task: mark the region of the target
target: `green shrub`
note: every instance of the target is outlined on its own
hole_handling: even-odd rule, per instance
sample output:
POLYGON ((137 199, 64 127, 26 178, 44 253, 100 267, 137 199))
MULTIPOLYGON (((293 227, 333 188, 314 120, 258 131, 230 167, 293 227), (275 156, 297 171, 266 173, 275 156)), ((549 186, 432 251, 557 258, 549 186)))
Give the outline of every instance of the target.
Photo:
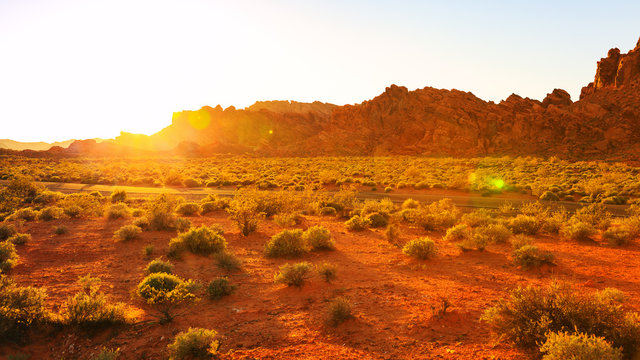
POLYGON ((335 278, 337 274, 337 265, 326 262, 324 262, 316 266, 316 270, 321 277, 327 282, 330 282, 335 279, 335 278))
POLYGON ((537 246, 533 245, 523 245, 513 251, 513 259, 514 263, 521 266, 525 268, 538 267, 544 264, 552 264, 554 257, 552 253, 546 252, 541 251, 537 246))
POLYGON ((369 219, 361 217, 362 216, 356 215, 352 217, 349 220, 344 223, 346 228, 351 231, 361 231, 367 228, 371 224, 369 219))
POLYGON ((582 333, 575 334, 567 332, 550 332, 547 336, 546 342, 540 348, 540 352, 544 353, 543 360, 623 360, 623 353, 618 349, 612 347, 604 338, 582 333))
POLYGON ((126 204, 122 203, 118 203, 110 206, 107 210, 107 218, 112 220, 115 219, 124 218, 128 218, 131 214, 130 215, 130 210, 126 204))
POLYGON ((79 279, 79 283, 83 286, 83 289, 75 295, 68 298, 66 302, 62 305, 61 314, 64 322, 73 325, 85 327, 93 327, 125 324, 131 320, 127 314, 125 305, 122 303, 109 304, 104 294, 99 291, 100 278, 92 278, 88 275, 79 279))
POLYGON ((297 257, 308 251, 308 250, 303 239, 303 231, 299 229, 293 230, 285 230, 273 236, 265 245, 265 254, 269 257, 297 257))
POLYGON ((217 355, 220 344, 219 340, 217 340, 218 335, 216 331, 200 328, 189 328, 188 331, 179 333, 175 338, 174 342, 168 345, 169 360, 207 359, 217 355))
POLYGON ((146 271, 148 274, 155 273, 161 273, 172 274, 173 266, 173 264, 169 261, 164 261, 160 259, 155 259, 148 263, 147 268, 146 266, 146 271))
POLYGON ((53 220, 60 219, 64 216, 64 211, 63 209, 59 207, 49 206, 50 207, 46 207, 39 212, 37 216, 37 219, 43 221, 49 221, 53 220))
POLYGON ((22 245, 26 243, 31 240, 31 235, 29 234, 23 233, 19 233, 12 236, 7 240, 15 245, 22 245))
POLYGON ((213 300, 217 300, 223 297, 231 295, 235 290, 235 286, 229 282, 228 278, 224 277, 220 277, 211 281, 207 286, 206 291, 209 298, 213 300))
POLYGON ((539 231, 542 226, 537 218, 533 216, 521 214, 509 220, 508 225, 509 229, 515 234, 536 235, 539 231))
POLYGON ((351 304, 347 298, 339 297, 334 299, 329 303, 328 310, 328 323, 333 326, 337 326, 341 324, 345 321, 353 317, 351 304))
POLYGON ((622 347, 628 356, 636 351, 640 342, 640 325, 638 314, 628 311, 618 304, 607 301, 598 300, 594 295, 574 290, 566 283, 553 283, 547 287, 538 287, 530 286, 517 288, 511 292, 509 297, 501 300, 494 307, 487 309, 481 319, 487 321, 495 333, 505 339, 523 347, 533 348, 545 342, 547 333, 567 331, 582 333, 602 337, 616 347, 622 347))
POLYGON ((137 292, 139 296, 145 300, 148 304, 156 306, 161 315, 161 322, 169 322, 173 320, 174 316, 173 312, 174 308, 182 303, 193 301, 197 298, 193 293, 194 283, 190 281, 184 281, 180 278, 174 275, 163 273, 153 273, 146 276, 137 286, 137 292))
POLYGON ((302 235, 303 242, 313 250, 330 250, 335 248, 335 243, 331 236, 329 230, 322 226, 317 225, 308 228, 302 235))
POLYGON ((434 257, 437 251, 436 246, 434 241, 427 237, 425 238, 420 238, 409 241, 402 249, 403 253, 411 257, 422 260, 434 257))
POLYGON ((236 271, 242 268, 242 261, 237 257, 233 254, 227 251, 222 251, 215 254, 214 257, 217 263, 217 266, 228 271, 236 271))
POLYGON ((288 286, 294 286, 299 287, 303 285, 305 281, 308 277, 311 269, 311 265, 307 262, 302 262, 291 265, 287 264, 280 266, 279 271, 274 276, 274 282, 284 284, 288 286))
POLYGON ((134 225, 125 225, 114 232, 114 238, 123 241, 130 241, 135 239, 139 237, 142 231, 138 226, 134 225))
POLYGON ((17 234, 17 230, 15 226, 16 225, 4 223, 0 223, 0 241, 3 241, 16 234, 17 234))
POLYGON ((115 189, 110 195, 110 201, 113 203, 122 202, 126 201, 127 195, 125 190, 119 189, 115 189))
POLYGON ((175 255, 179 255, 183 250, 187 250, 195 254, 207 255, 213 253, 217 253, 225 250, 227 245, 225 238, 216 230, 203 225, 202 227, 191 229, 186 232, 178 234, 176 238, 171 239, 169 243, 169 252, 175 255))
POLYGON ((0 242, 0 273, 4 273, 8 272, 11 268, 15 266, 19 258, 16 251, 15 246, 12 242, 8 241, 0 242))
POLYGON ((200 205, 196 203, 192 202, 187 202, 179 205, 178 206, 176 210, 177 213, 183 216, 190 216, 197 215, 200 211, 200 205))
POLYGON ((0 275, 0 337, 6 339, 15 337, 20 338, 24 332, 33 327, 47 322, 52 318, 45 304, 46 294, 44 290, 31 287, 20 287, 7 277, 0 275))
POLYGON ((592 240, 592 236, 596 235, 596 229, 589 223, 577 221, 570 221, 562 227, 560 232, 563 237, 573 240, 580 241, 587 241, 592 240))

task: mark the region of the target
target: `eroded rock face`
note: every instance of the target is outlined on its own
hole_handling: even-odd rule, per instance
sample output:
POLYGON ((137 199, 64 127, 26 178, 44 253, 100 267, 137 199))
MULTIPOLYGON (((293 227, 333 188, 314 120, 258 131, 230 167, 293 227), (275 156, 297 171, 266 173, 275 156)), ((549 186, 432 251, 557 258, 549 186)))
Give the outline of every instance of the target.
MULTIPOLYGON (((171 125, 151 136, 122 133, 115 143, 129 147, 156 151, 172 151, 182 154, 204 155, 222 152, 304 156, 317 155, 361 155, 416 154, 457 156, 512 155, 555 155, 584 158, 640 157, 640 46, 624 55, 614 48, 599 62, 594 82, 583 89, 580 100, 574 103, 566 91, 555 88, 542 102, 514 95, 499 103, 486 102, 469 92, 436 89, 428 87, 411 91, 404 87, 392 85, 375 98, 356 105, 337 106, 318 102, 309 104, 285 101, 259 102, 246 109, 204 107, 200 110, 176 112, 171 125)), ((86 146, 76 144, 72 150, 79 151, 86 146)))

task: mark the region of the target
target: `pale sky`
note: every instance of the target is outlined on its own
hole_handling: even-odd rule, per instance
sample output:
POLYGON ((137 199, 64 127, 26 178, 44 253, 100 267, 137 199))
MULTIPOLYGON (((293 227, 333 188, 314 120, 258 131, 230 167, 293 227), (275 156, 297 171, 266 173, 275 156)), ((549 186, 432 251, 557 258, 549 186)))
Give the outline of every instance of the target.
POLYGON ((115 137, 122 131, 151 134, 170 124, 173 112, 211 105, 245 107, 258 100, 324 101, 337 104, 358 103, 377 96, 390 84, 404 85, 411 90, 428 86, 469 91, 483 99, 498 101, 514 93, 539 100, 555 88, 564 88, 577 100, 581 87, 594 80, 596 62, 615 46, 627 53, 640 37, 640 1, 334 1, 269 1, 57 0, 0 0, 0 137, 24 141, 52 141, 72 138, 115 137))

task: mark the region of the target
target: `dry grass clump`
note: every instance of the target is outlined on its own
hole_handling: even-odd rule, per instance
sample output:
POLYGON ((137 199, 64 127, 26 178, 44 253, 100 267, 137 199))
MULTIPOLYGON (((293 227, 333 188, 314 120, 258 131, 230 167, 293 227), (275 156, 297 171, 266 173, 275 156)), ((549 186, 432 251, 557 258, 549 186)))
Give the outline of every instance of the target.
POLYGON ((169 254, 172 256, 179 256, 182 251, 187 250, 195 254, 207 255, 213 253, 217 253, 225 250, 227 245, 226 240, 220 233, 218 229, 204 226, 197 228, 193 228, 186 232, 178 234, 176 238, 171 239, 169 243, 169 254))
POLYGON ((18 339, 23 338, 25 332, 29 329, 51 321, 52 317, 45 304, 46 294, 45 290, 32 287, 25 287, 17 286, 12 280, 5 276, 0 275, 0 337, 4 339, 18 339))
POLYGON ((327 314, 328 312, 327 319, 329 324, 334 327, 338 326, 347 320, 353 318, 351 302, 347 298, 343 297, 339 297, 332 300, 329 304, 327 314))
POLYGON ((6 240, 1 242, 0 243, 0 273, 5 273, 15 266, 19 258, 19 257, 16 251, 15 246, 12 242, 6 240))
POLYGON ((336 278, 337 274, 337 265, 331 263, 325 262, 322 263, 317 265, 316 266, 316 270, 319 275, 327 282, 331 282, 332 281, 336 278))
POLYGON ((109 303, 105 294, 99 291, 100 278, 93 278, 88 275, 78 280, 83 289, 75 295, 68 298, 66 302, 62 305, 61 314, 63 322, 69 324, 84 327, 97 327, 126 324, 133 319, 128 315, 126 307, 123 303, 109 303))
POLYGON ((164 261, 160 259, 155 259, 148 263, 148 264, 145 270, 148 274, 155 273, 163 273, 172 274, 173 268, 173 264, 169 261, 164 261))
POLYGON ((285 230, 273 236, 265 245, 265 254, 269 257, 296 257, 301 255, 308 251, 308 249, 303 238, 303 231, 299 229, 293 230, 285 230))
POLYGON ((343 224, 345 225, 345 226, 348 230, 353 231, 361 231, 366 229, 371 223, 369 219, 367 218, 362 217, 359 215, 355 215, 343 224))
POLYGON ((191 202, 187 202, 181 204, 177 206, 176 211, 179 214, 183 216, 192 216, 197 215, 200 213, 201 209, 200 205, 197 203, 191 202))
POLYGON ((545 343, 540 346, 540 352, 543 353, 543 360, 563 360, 567 359, 586 360, 622 360, 623 356, 622 351, 614 347, 602 337, 580 333, 572 333, 563 331, 561 332, 550 332, 547 336, 545 343))
POLYGON ((409 241, 402 249, 403 253, 409 256, 417 259, 424 260, 433 257, 437 252, 436 246, 434 241, 427 237, 423 238, 420 238, 409 241))
POLYGON ((214 254, 214 258, 217 264, 217 266, 227 271, 239 271, 242 267, 242 261, 236 256, 232 253, 227 251, 222 251, 214 254))
POLYGON ((302 235, 302 239, 305 244, 313 250, 331 250, 335 248, 335 242, 333 239, 329 230, 322 226, 317 225, 308 228, 302 235))
POLYGON ((114 233, 114 238, 123 241, 130 241, 135 239, 139 237, 142 232, 141 228, 135 225, 125 225, 120 228, 114 233))
POLYGON ((230 283, 227 277, 220 277, 213 280, 208 284, 206 288, 206 292, 209 298, 213 300, 217 300, 230 295, 234 292, 236 287, 230 283))

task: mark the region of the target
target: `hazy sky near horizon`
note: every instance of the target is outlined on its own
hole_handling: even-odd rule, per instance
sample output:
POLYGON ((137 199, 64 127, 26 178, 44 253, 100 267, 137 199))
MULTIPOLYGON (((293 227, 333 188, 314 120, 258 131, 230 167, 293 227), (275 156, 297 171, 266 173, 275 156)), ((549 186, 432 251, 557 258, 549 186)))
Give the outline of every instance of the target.
POLYGON ((469 91, 485 100, 499 101, 514 93, 539 100, 556 87, 566 89, 576 101, 581 87, 594 80, 596 62, 615 46, 626 52, 633 48, 640 35, 640 1, 400 1, 304 1, 282 0, 267 1, 59 0, 0 0, 0 138, 28 141, 53 141, 73 138, 114 137, 121 131, 151 134, 170 124, 173 112, 211 105, 246 107, 258 100, 324 101, 337 104, 358 103, 377 96, 390 84, 404 85, 411 90, 428 86, 469 91))

